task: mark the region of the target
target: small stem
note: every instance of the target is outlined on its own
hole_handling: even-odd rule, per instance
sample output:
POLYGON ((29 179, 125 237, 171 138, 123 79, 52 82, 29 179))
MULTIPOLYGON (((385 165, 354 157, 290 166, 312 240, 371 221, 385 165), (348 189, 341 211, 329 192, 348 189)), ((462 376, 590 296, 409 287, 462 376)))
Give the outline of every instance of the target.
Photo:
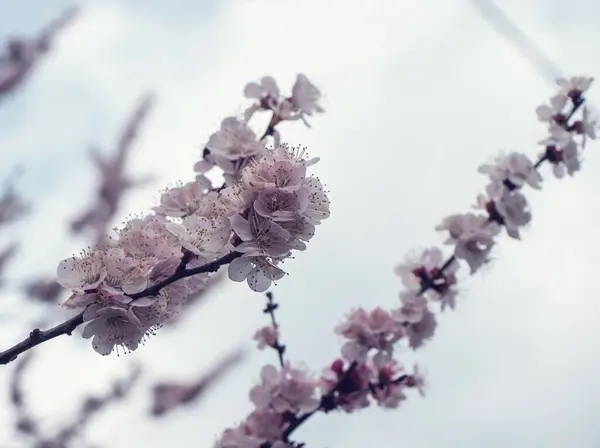
POLYGON ((161 289, 181 279, 202 273, 215 272, 223 265, 228 264, 235 259, 240 257, 242 253, 234 251, 214 261, 195 268, 185 270, 178 270, 170 277, 140 292, 133 294, 129 294, 128 297, 135 300, 144 297, 157 295, 161 289))
POLYGON ((274 301, 272 292, 269 291, 265 294, 268 300, 267 305, 263 311, 265 313, 270 315, 273 328, 275 329, 277 336, 273 348, 277 351, 279 359, 280 365, 282 368, 285 366, 284 355, 286 347, 280 343, 279 335, 278 333, 279 327, 276 320, 275 315, 275 310, 280 306, 276 303, 274 301))
POLYGON ((274 112, 273 111, 271 119, 267 127, 267 128, 259 140, 260 141, 264 140, 267 136, 273 135, 276 126, 279 122, 284 121, 274 112))
MULTIPOLYGON (((48 330, 42 330, 36 328, 30 332, 29 336, 22 341, 10 348, 0 353, 0 365, 5 365, 15 360, 18 355, 42 343, 50 340, 64 334, 69 335, 80 325, 84 322, 83 318, 84 310, 75 316, 64 322, 48 330)), ((233 251, 218 259, 204 265, 190 269, 177 269, 175 273, 170 277, 138 293, 127 295, 133 300, 148 296, 154 296, 158 294, 161 289, 181 279, 202 273, 215 272, 222 266, 229 263, 243 254, 239 252, 233 251)))
MULTIPOLYGON (((329 402, 330 403, 335 399, 335 395, 339 388, 358 365, 357 362, 353 362, 340 378, 333 389, 327 394, 322 397, 321 404, 318 408, 295 419, 286 430, 283 434, 282 440, 287 441, 292 433, 307 420, 319 411, 324 409, 323 403, 329 402)), ((433 287, 433 281, 442 276, 445 270, 447 270, 456 259, 455 255, 451 255, 440 268, 435 278, 428 282, 422 284, 421 288, 417 295, 421 295, 433 287)), ((581 101, 574 102, 572 109, 567 117, 567 123, 571 120, 577 110, 583 105, 585 100, 581 97, 581 101)), ((542 155, 534 166, 536 170, 543 162, 548 160, 547 155, 542 155)), ((406 379, 408 375, 402 375, 389 384, 398 384, 406 379)), ((387 384, 370 384, 370 388, 385 387, 387 384)))

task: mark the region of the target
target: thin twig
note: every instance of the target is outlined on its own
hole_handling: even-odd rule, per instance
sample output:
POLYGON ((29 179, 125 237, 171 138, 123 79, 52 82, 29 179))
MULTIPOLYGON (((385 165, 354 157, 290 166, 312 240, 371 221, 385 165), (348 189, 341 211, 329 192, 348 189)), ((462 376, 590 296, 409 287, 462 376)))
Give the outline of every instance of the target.
POLYGON ((282 368, 285 366, 284 355, 286 347, 280 343, 279 333, 279 327, 276 320, 275 315, 275 311, 279 305, 274 301, 272 292, 269 291, 265 294, 267 298, 268 302, 263 312, 270 315, 273 328, 275 329, 276 335, 276 339, 272 347, 277 351, 279 359, 280 365, 282 368))
MULTIPOLYGON (((352 373, 358 366, 358 362, 353 362, 349 367, 342 375, 332 390, 321 398, 321 403, 319 407, 314 410, 294 419, 283 433, 282 440, 288 441, 291 434, 300 426, 314 415, 320 411, 327 412, 337 407, 336 399, 336 395, 340 389, 348 379, 352 373)), ((436 279, 443 277, 445 271, 456 261, 456 257, 453 255, 446 260, 433 277, 427 281, 422 283, 421 287, 417 295, 419 296, 423 294, 428 290, 433 288, 436 279)), ((573 106, 570 112, 565 117, 565 129, 569 122, 584 103, 585 99, 582 97, 573 101, 573 106)), ((544 162, 549 161, 548 154, 552 147, 548 146, 544 154, 541 155, 533 167, 537 170, 544 162)), ((403 375, 389 384, 396 384, 405 380, 407 375, 403 375)), ((380 387, 385 384, 380 383, 379 385, 369 384, 370 388, 376 387, 380 387)))

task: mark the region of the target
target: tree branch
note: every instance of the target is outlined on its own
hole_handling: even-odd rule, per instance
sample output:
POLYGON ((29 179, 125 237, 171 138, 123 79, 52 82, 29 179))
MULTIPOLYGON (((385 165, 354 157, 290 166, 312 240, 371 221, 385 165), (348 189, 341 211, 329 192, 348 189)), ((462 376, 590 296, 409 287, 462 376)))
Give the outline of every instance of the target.
MULTIPOLYGON (((75 316, 64 322, 48 330, 43 331, 38 328, 32 330, 27 338, 10 348, 0 353, 0 365, 5 365, 15 360, 18 355, 42 343, 64 334, 69 335, 80 325, 84 323, 83 316, 84 310, 75 316)), ((222 266, 229 263, 243 254, 239 252, 233 251, 223 257, 201 266, 186 270, 178 270, 170 277, 138 293, 129 295, 129 297, 135 300, 143 297, 157 295, 161 289, 181 279, 202 273, 215 272, 222 266)))

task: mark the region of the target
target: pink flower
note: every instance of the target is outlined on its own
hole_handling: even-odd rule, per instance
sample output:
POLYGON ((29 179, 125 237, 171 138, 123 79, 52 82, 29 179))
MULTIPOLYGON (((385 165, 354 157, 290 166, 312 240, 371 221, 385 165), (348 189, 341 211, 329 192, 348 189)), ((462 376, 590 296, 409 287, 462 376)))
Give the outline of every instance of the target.
POLYGON ((365 362, 368 352, 372 349, 377 349, 377 353, 376 358, 377 362, 385 363, 389 360, 393 350, 393 344, 396 339, 396 323, 390 314, 386 311, 378 307, 370 312, 368 312, 361 308, 354 310, 347 316, 346 321, 336 327, 335 332, 349 339, 342 347, 342 353, 345 359, 351 361, 365 362))
POLYGON ((330 213, 329 206, 330 206, 330 202, 324 190, 324 187, 318 179, 313 177, 306 177, 303 182, 303 186, 308 189, 309 193, 308 198, 308 203, 305 209, 299 213, 306 219, 308 223, 317 225, 321 223, 321 221, 329 217, 330 213))
POLYGON ((448 305, 453 307, 456 294, 456 273, 458 269, 458 263, 454 262, 447 265, 440 249, 434 247, 423 251, 420 256, 409 259, 404 263, 396 267, 395 272, 401 279, 404 285, 411 290, 417 292, 422 292, 423 296, 429 299, 441 302, 443 310, 448 305))
POLYGON ((477 229, 485 227, 487 223, 487 217, 483 215, 476 215, 472 213, 467 213, 463 214, 456 214, 445 217, 442 223, 435 227, 435 230, 440 231, 447 231, 449 235, 444 244, 456 244, 469 230, 473 228, 477 229))
POLYGON ((431 339, 435 331, 437 324, 435 315, 429 309, 425 309, 421 321, 414 323, 410 323, 404 328, 409 339, 409 346, 414 349, 421 347, 425 341, 431 339))
POLYGON ((277 98, 279 95, 279 89, 277 86, 277 81, 271 76, 263 76, 260 81, 260 83, 253 82, 249 82, 244 89, 244 95, 248 98, 262 99, 265 98, 277 98))
POLYGON ((339 359, 323 370, 320 380, 320 387, 323 395, 327 395, 337 386, 337 392, 332 406, 339 407, 348 413, 365 408, 369 406, 370 384, 375 378, 375 372, 371 365, 363 364, 357 365, 351 372, 347 373, 347 368, 344 368, 344 361, 339 359))
POLYGON ((496 158, 493 164, 485 164, 479 167, 478 171, 489 176, 490 182, 485 189, 490 198, 496 198, 508 189, 519 188, 526 184, 535 189, 541 189, 540 185, 542 178, 538 171, 534 167, 533 163, 529 158, 523 154, 514 152, 507 155, 502 155, 496 158))
POLYGON ((536 113, 540 121, 549 123, 553 122, 561 124, 566 120, 566 108, 569 97, 565 94, 556 94, 550 100, 550 105, 543 104, 536 108, 536 113))
POLYGON ((529 224, 531 220, 532 216, 529 209, 529 205, 524 195, 517 191, 505 191, 503 194, 494 200, 495 209, 502 218, 503 224, 509 236, 515 239, 520 239, 520 234, 519 229, 529 224))
POLYGON ((399 325, 401 334, 409 339, 409 346, 414 349, 422 346, 425 340, 429 339, 433 336, 437 323, 434 314, 428 309, 426 299, 411 292, 407 292, 401 295, 403 305, 398 309, 393 311, 392 315, 394 319, 399 325))
POLYGON ((244 425, 241 425, 235 428, 226 429, 220 438, 214 446, 214 448, 261 448, 266 441, 266 439, 257 437, 251 434, 248 434, 244 425))
MULTIPOLYGON (((559 179, 563 178, 566 173, 572 176, 581 169, 580 151, 579 147, 575 141, 571 140, 569 142, 561 147, 557 145, 555 147, 552 141, 548 142, 544 155, 552 165, 552 168, 554 176, 559 179)), ((571 137, 571 132, 567 134, 571 137)))
POLYGON ((303 181, 306 176, 306 168, 319 160, 317 159, 304 160, 304 151, 299 148, 291 148, 286 145, 281 145, 276 148, 268 152, 254 163, 243 170, 241 177, 242 182, 246 187, 259 193, 269 188, 277 188, 283 191, 291 192, 296 191, 303 187, 303 181))
POLYGON ((288 120, 302 119, 306 126, 311 127, 304 116, 311 115, 315 112, 321 113, 326 111, 318 104, 321 98, 321 93, 319 89, 310 82, 304 74, 298 74, 296 81, 292 89, 292 97, 287 99, 280 103, 276 113, 282 118, 288 120))
POLYGON ((143 331, 144 335, 153 334, 164 321, 169 307, 174 300, 172 297, 168 297, 162 289, 160 294, 156 296, 149 296, 133 300, 128 305, 128 313, 131 320, 143 331))
POLYGON ((289 426, 284 417, 280 414, 275 413, 268 410, 254 410, 247 418, 244 422, 236 427, 225 430, 220 439, 216 444, 214 448, 262 448, 268 445, 271 448, 293 448, 291 444, 286 443, 281 440, 283 431, 289 426))
POLYGON ((585 144, 585 138, 588 137, 595 141, 596 137, 596 131, 598 128, 598 121, 599 119, 597 111, 592 109, 588 106, 583 106, 582 119, 574 123, 575 131, 583 135, 584 139, 582 143, 583 147, 585 144))
POLYGON ((561 87, 561 93, 570 96, 571 98, 578 99, 584 93, 588 90, 595 78, 591 77, 576 76, 568 79, 564 78, 560 78, 556 80, 557 85, 561 87))
POLYGON ((229 240, 231 233, 231 227, 228 218, 221 218, 211 219, 197 215, 192 215, 182 219, 181 224, 172 222, 166 223, 165 226, 166 230, 176 236, 183 247, 197 255, 207 256, 218 254, 223 248, 229 240))
POLYGON ((143 218, 135 218, 126 223, 124 227, 118 231, 119 236, 118 241, 118 245, 124 249, 128 255, 141 258, 148 257, 154 257, 160 259, 166 259, 173 256, 182 257, 181 244, 176 236, 165 229, 168 222, 164 217, 150 213, 143 218))
POLYGON ((98 249, 89 253, 83 252, 81 257, 72 257, 61 261, 57 268, 57 281, 64 288, 82 291, 96 288, 104 279, 107 275, 106 268, 104 264, 104 253, 98 249))
POLYGON ((148 276, 154 264, 149 259, 147 264, 140 260, 127 256, 125 252, 122 248, 112 248, 107 251, 104 260, 107 274, 100 288, 102 290, 109 294, 115 295, 122 294, 134 294, 143 291, 148 285, 148 276))
POLYGON ((418 295, 413 291, 402 291, 400 294, 402 305, 399 309, 393 311, 392 316, 396 322, 400 323, 401 325, 418 323, 422 320, 427 308, 427 299, 422 295, 418 295))
POLYGON ((299 213, 302 213, 307 207, 309 203, 309 198, 310 192, 308 188, 301 188, 295 191, 289 192, 274 188, 267 188, 259 193, 257 198, 254 202, 254 209, 259 215, 270 219, 277 222, 288 221, 293 221, 299 213))
POLYGON ((413 368, 413 374, 408 375, 404 383, 407 387, 412 388, 416 388, 421 396, 425 396, 425 389, 426 381, 425 374, 416 363, 413 368))
POLYGON ((307 245, 303 243, 308 241, 314 236, 315 230, 315 225, 309 222, 305 219, 301 217, 296 217, 294 220, 281 222, 279 224, 290 233, 291 238, 289 244, 294 248, 298 250, 305 250, 307 245))
POLYGON ((253 104, 244 111, 244 118, 247 123, 250 120, 255 112, 259 110, 271 110, 275 111, 278 107, 279 103, 280 95, 279 89, 275 80, 270 76, 266 76, 261 79, 260 83, 251 82, 246 85, 244 89, 244 95, 248 98, 257 100, 253 104))
POLYGON ((245 431, 250 434, 260 437, 275 444, 276 445, 278 441, 282 443, 280 440, 284 431, 289 425, 288 418, 280 413, 274 412, 272 410, 264 409, 256 409, 246 419, 244 423, 245 431))
POLYGON ((298 74, 296 81, 292 89, 292 103, 304 114, 311 115, 315 112, 321 113, 326 111, 317 103, 321 97, 321 93, 319 89, 310 82, 305 74, 298 74))
POLYGON ((252 338, 258 342, 258 348, 261 350, 268 346, 269 347, 274 348, 277 343, 278 338, 279 334, 278 330, 272 326, 266 326, 256 331, 254 337, 252 338))
POLYGON ((244 94, 247 98, 256 99, 262 103, 273 104, 273 101, 277 100, 280 95, 278 86, 274 78, 270 76, 264 76, 259 83, 251 82, 246 85, 244 89, 244 94))
POLYGON ((206 205, 206 209, 202 209, 201 214, 205 216, 216 215, 231 217, 237 214, 246 212, 253 203, 257 196, 256 192, 240 182, 234 182, 228 186, 218 194, 209 199, 207 195, 206 205), (211 213, 212 209, 215 211, 211 213))
POLYGON ((317 385, 316 381, 307 375, 303 370, 297 369, 287 365, 279 371, 273 365, 266 365, 261 372, 261 384, 253 388, 250 393, 250 399, 254 403, 258 410, 269 410, 281 414, 287 412, 297 415, 312 411, 319 406, 319 401, 315 395, 317 385))
POLYGON ((212 187, 209 180, 202 176, 194 182, 189 182, 184 185, 168 189, 161 195, 160 206, 152 208, 156 213, 160 215, 172 217, 184 217, 192 214, 198 210, 200 202, 205 194, 212 187))
POLYGON ((235 117, 227 117, 222 121, 220 130, 210 136, 209 140, 205 147, 211 151, 211 155, 227 159, 233 161, 258 155, 265 151, 264 143, 257 140, 256 135, 248 125, 244 122, 235 117))
POLYGON ((446 244, 455 244, 455 249, 454 254, 456 258, 464 260, 469 265, 472 275, 485 264, 489 262, 489 257, 492 249, 495 243, 494 238, 501 230, 500 226, 496 223, 490 223, 486 217, 482 215, 475 215, 471 213, 452 215, 446 218, 443 223, 437 226, 435 230, 446 230, 450 234, 446 244))
POLYGON ((399 406, 400 402, 406 399, 403 391, 404 387, 404 381, 396 381, 402 377, 403 368, 394 360, 390 360, 388 363, 377 368, 377 381, 372 390, 372 395, 380 406, 387 408, 396 408, 399 406))
POLYGON ((541 144, 545 146, 553 146, 559 149, 562 149, 576 143, 574 142, 575 133, 567 130, 563 124, 558 124, 553 122, 548 126, 548 131, 549 135, 544 139, 539 142, 541 144))
POLYGON ((267 218, 263 217, 252 211, 251 210, 247 220, 238 214, 230 218, 232 228, 237 235, 243 242, 234 248, 238 251, 244 253, 248 256, 263 256, 278 257, 286 255, 291 249, 289 242, 290 238, 289 232, 276 223, 267 218))
POLYGON ((102 355, 109 355, 117 345, 130 350, 135 350, 143 337, 145 332, 133 321, 132 321, 128 312, 125 308, 118 306, 112 306, 99 309, 90 307, 84 313, 84 321, 90 321, 85 325, 82 335, 86 339, 92 338, 92 345, 95 351, 102 355))

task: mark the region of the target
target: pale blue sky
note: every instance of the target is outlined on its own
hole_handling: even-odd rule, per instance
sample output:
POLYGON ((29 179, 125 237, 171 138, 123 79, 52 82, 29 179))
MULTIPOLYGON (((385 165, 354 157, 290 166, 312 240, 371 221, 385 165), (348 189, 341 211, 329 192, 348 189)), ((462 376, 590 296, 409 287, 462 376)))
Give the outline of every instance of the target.
MULTIPOLYGON (((160 100, 135 151, 134 173, 157 173, 157 183, 129 197, 120 217, 149 208, 157 200, 159 189, 170 182, 190 179, 198 150, 224 117, 243 108, 243 84, 268 73, 289 89, 297 72, 305 72, 323 91, 326 114, 312 119, 312 131, 295 122, 281 127, 284 140, 303 145, 322 160, 314 169, 331 190, 332 217, 322 225, 307 251, 285 266, 290 273, 276 288, 284 339, 292 360, 306 362, 317 371, 337 356, 341 342, 331 329, 352 306, 394 306, 401 285, 392 270, 413 249, 442 241, 432 230, 445 215, 467 210, 485 182, 475 169, 502 149, 520 149, 535 157, 545 128, 536 122, 534 108, 554 92, 532 67, 479 17, 469 1, 403 0, 226 0, 212 3, 117 1, 89 2, 81 20, 57 43, 57 51, 14 99, 0 107, 0 153, 0 167, 24 160, 30 168, 24 182, 37 207, 35 219, 14 230, 26 245, 13 274, 20 279, 33 269, 47 273, 81 244, 64 233, 65 224, 93 188, 84 151, 89 143, 109 145, 140 93, 154 87, 160 100)), ((600 289, 593 281, 598 271, 599 157, 591 145, 579 176, 559 182, 547 175, 542 193, 529 194, 533 209, 533 225, 519 244, 502 237, 492 269, 465 281, 457 312, 443 314, 434 340, 417 353, 401 353, 408 367, 416 359, 429 371, 428 397, 413 395, 396 411, 367 410, 353 415, 318 416, 297 434, 311 448, 359 448, 369 444, 414 448, 447 447, 592 448, 600 446, 595 412, 600 402, 600 354, 595 343, 600 289)), ((209 447, 221 430, 241 420, 250 408, 246 393, 258 378, 261 364, 276 361, 274 354, 257 352, 201 404, 154 423, 145 417, 150 379, 192 375, 229 348, 249 339, 254 329, 265 323, 261 298, 243 285, 232 284, 218 291, 212 301, 192 311, 177 329, 162 331, 131 357, 145 362, 147 378, 135 401, 115 409, 90 429, 89 439, 106 447, 209 447)), ((566 73, 600 75, 597 5, 588 0, 523 2, 498 0, 566 73)), ((31 401, 50 426, 70 412, 64 403, 75 402, 81 391, 101 390, 110 378, 121 373, 127 360, 97 356, 86 342, 64 337, 38 349, 37 369, 29 378, 31 401)), ((35 30, 67 2, 35 2, 28 0, 0 19, 0 38, 7 29, 35 30)), ((17 340, 24 332, 22 320, 2 328, 2 341, 17 340)), ((10 425, 0 424, 0 446, 19 446, 10 435, 10 425)), ((37 315, 28 305, 22 314, 37 315)), ((20 298, 7 297, 12 307, 20 298)), ((600 98, 599 84, 592 97, 600 98)))

